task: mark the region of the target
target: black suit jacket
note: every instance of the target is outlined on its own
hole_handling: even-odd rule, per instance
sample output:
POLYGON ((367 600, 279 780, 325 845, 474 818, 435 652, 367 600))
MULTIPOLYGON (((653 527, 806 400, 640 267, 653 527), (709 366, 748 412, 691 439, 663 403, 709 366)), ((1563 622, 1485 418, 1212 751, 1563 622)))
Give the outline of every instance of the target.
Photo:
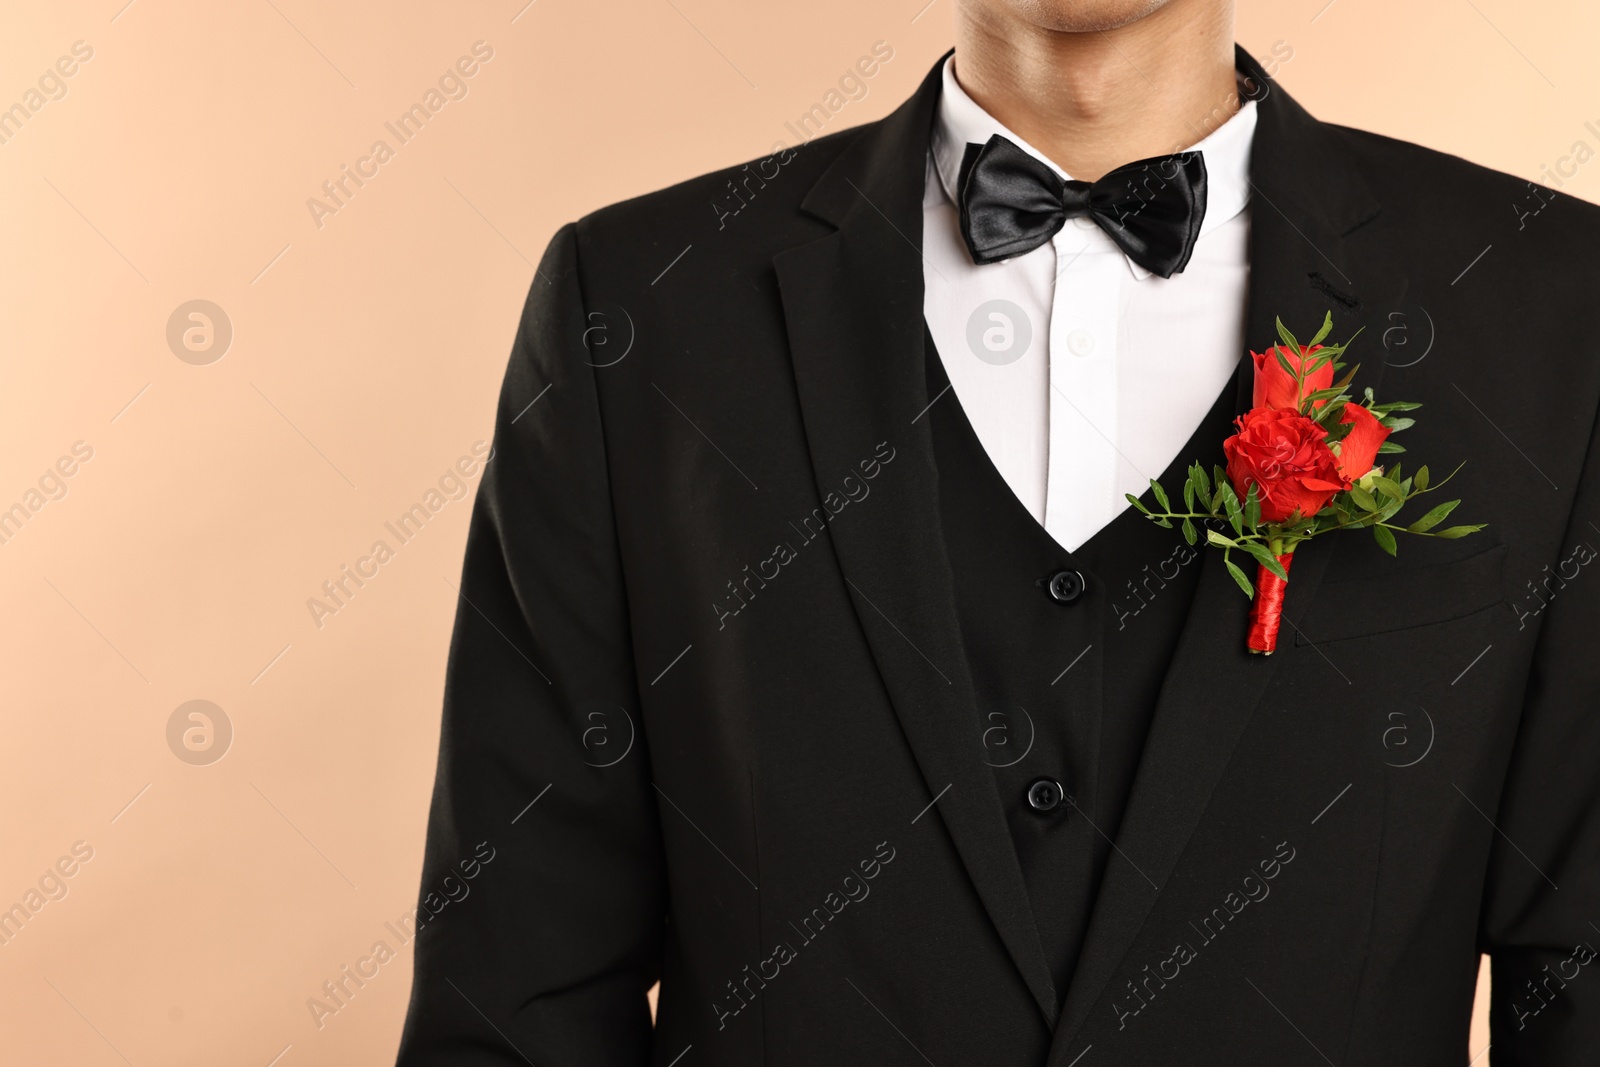
POLYGON ((1426 404, 1400 442, 1439 476, 1459 461, 1457 520, 1490 524, 1466 540, 1404 539, 1395 559, 1360 532, 1320 538, 1296 554, 1281 650, 1269 659, 1244 653, 1247 601, 1208 551, 1070 987, 1053 987, 981 742, 953 607, 925 409, 920 202, 938 73, 889 118, 597 212, 556 234, 533 282, 500 400, 495 446, 473 515, 450 662, 413 990, 400 1064, 1053 1064, 1464 1064, 1478 953, 1494 957, 1493 1064, 1591 1064, 1600 1048, 1600 900, 1600 573, 1587 565, 1600 541, 1596 285, 1600 211, 1422 147, 1315 121, 1241 53, 1263 93, 1252 161, 1250 343, 1270 344, 1275 316, 1310 331, 1330 308, 1377 396, 1426 404), (659 978, 662 994, 653 1030, 644 993, 659 978))

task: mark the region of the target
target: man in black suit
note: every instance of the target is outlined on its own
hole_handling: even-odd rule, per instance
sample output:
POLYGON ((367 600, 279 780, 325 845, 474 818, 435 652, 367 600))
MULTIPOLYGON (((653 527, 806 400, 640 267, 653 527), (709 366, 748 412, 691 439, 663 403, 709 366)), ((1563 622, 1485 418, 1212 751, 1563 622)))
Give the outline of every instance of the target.
POLYGON ((1590 1064, 1600 1052, 1600 655, 1600 576, 1586 570, 1600 536, 1596 275, 1600 214, 1587 205, 1443 154, 1314 120, 1243 50, 1234 52, 1228 0, 957 0, 957 50, 888 118, 597 212, 555 235, 532 286, 500 399, 495 447, 473 516, 452 653, 402 1066, 484 1064, 1319 1064, 1463 1064, 1479 953, 1494 958, 1493 1064, 1590 1064), (1214 551, 1196 550, 1108 498, 1138 475, 1178 485, 1189 462, 1218 463, 1230 420, 1251 406, 1251 349, 1275 342, 1274 318, 1310 333, 1328 311, 1378 398, 1421 401, 1405 461, 1453 467, 1473 538, 1407 538, 1394 558, 1362 531, 1323 536, 1297 553, 1277 654, 1246 654, 1246 600, 1214 551), (485 842, 495 850, 464 896, 451 890, 485 842), (660 980, 654 1028, 645 994, 660 980))

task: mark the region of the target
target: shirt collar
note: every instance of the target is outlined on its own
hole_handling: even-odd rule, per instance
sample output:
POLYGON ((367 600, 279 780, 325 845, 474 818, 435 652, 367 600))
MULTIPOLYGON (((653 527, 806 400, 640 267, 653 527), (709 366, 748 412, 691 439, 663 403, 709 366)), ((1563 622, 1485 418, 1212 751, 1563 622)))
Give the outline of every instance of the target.
MULTIPOLYGON (((958 204, 957 183, 967 143, 985 143, 994 133, 1003 135, 1067 180, 1071 176, 982 108, 962 89, 954 74, 954 55, 945 61, 942 71, 942 89, 930 144, 930 157, 941 188, 951 203, 958 204)), ((1203 152, 1207 171, 1207 210, 1200 229, 1200 237, 1237 217, 1250 199, 1249 159, 1257 118, 1256 102, 1240 95, 1243 101, 1238 111, 1187 150, 1203 152)), ((1130 260, 1140 278, 1149 274, 1130 260)))

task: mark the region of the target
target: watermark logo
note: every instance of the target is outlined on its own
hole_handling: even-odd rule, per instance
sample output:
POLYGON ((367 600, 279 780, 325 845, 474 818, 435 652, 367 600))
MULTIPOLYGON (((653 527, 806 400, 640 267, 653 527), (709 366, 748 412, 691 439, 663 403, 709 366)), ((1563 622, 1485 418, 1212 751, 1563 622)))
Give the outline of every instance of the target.
POLYGON ((1022 308, 1013 302, 1005 299, 994 299, 979 305, 969 317, 966 329, 966 337, 970 350, 983 362, 997 366, 1009 365, 1022 358, 1029 349, 1033 333, 1031 321, 1022 308))
POLYGON ((1407 367, 1419 363, 1430 353, 1436 338, 1434 322, 1425 308, 1420 305, 1407 301, 1394 310, 1389 311, 1383 321, 1382 344, 1385 351, 1385 364, 1392 367, 1407 367))
POLYGON ((172 312, 167 323, 166 336, 169 348, 181 361, 198 366, 209 365, 221 359, 230 348, 233 337, 233 328, 229 316, 220 306, 209 300, 195 299, 182 304, 172 312))
POLYGON ((1036 730, 1029 714, 1022 705, 1010 704, 992 708, 986 713, 983 722, 982 741, 985 752, 985 762, 992 767, 1003 768, 1015 766, 1028 756, 1036 738, 1036 730))
POLYGON ((1383 762, 1390 767, 1405 768, 1417 765, 1429 755, 1435 742, 1435 726, 1430 714, 1421 705, 1393 710, 1386 714, 1381 740, 1384 756, 1383 762))
POLYGON ((579 719, 580 743, 584 751, 584 762, 591 767, 606 768, 621 762, 630 753, 636 738, 636 730, 632 717, 626 709, 619 705, 603 702, 594 702, 582 706, 579 719))
POLYGON ((635 327, 630 315, 623 306, 615 304, 602 304, 594 310, 587 311, 580 339, 586 354, 585 362, 596 368, 610 367, 620 363, 630 352, 635 340, 635 327))
POLYGON ((209 700, 197 699, 183 703, 173 711, 167 722, 166 735, 169 748, 181 761, 197 766, 209 765, 221 759, 230 748, 233 735, 231 720, 221 707, 209 700))

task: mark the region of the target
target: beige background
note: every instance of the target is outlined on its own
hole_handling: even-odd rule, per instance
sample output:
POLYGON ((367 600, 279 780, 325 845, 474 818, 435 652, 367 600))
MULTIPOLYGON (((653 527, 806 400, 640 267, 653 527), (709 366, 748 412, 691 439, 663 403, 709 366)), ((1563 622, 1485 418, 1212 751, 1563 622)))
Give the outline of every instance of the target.
MULTIPOLYGON (((386 925, 413 908, 435 749, 443 666, 469 504, 452 500, 320 629, 305 604, 490 432, 493 399, 532 266, 556 226, 601 205, 765 152, 878 39, 896 54, 834 125, 877 118, 906 96, 950 40, 951 0, 839 0, 759 7, 736 0, 492 0, 453 4, 330 4, 308 0, 76 0, 6 6, 0 17, 0 108, 20 101, 79 40, 93 51, 0 146, 0 504, 33 512, 0 548, 4 730, 0 756, 0 909, 25 897, 77 841, 94 852, 0 952, 0 1034, 8 1064, 356 1065, 391 1063, 409 987, 409 951, 386 925), (305 203, 376 139, 477 40, 494 49, 465 88, 319 227, 305 203), (233 325, 232 347, 209 366, 180 361, 166 342, 168 316, 194 298, 219 304, 233 325), (215 702, 234 729, 225 758, 202 767, 179 760, 166 739, 173 710, 195 698, 215 702), (383 939, 400 955, 318 1028, 306 1000, 383 939), (81 440, 93 453, 66 478, 28 493, 81 440)), ((1239 37, 1258 56, 1282 41, 1294 52, 1280 79, 1320 116, 1414 140, 1534 179, 1581 139, 1600 148, 1600 7, 1558 0, 1243 0, 1239 37)), ((1581 170, 1566 191, 1596 199, 1600 167, 1581 170)))

